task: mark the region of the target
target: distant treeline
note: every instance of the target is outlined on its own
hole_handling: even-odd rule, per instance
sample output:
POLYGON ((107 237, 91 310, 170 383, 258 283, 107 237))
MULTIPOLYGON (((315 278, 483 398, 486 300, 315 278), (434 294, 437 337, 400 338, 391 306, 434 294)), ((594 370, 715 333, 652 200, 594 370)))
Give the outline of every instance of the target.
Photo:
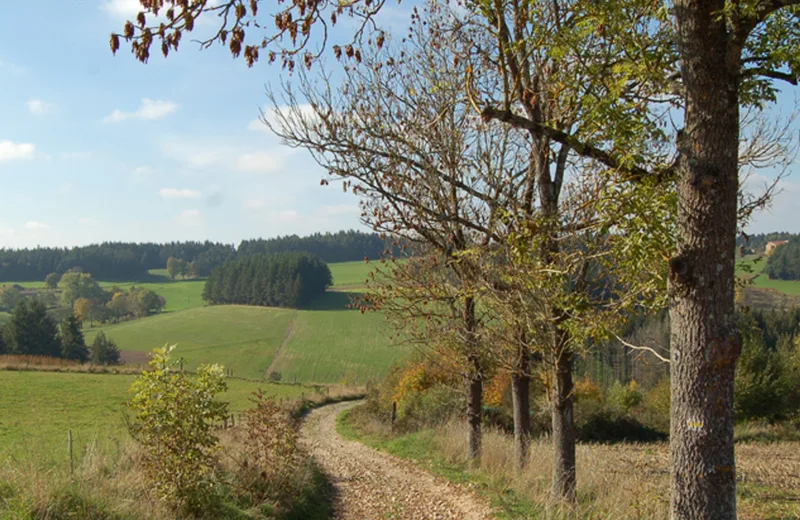
POLYGON ((785 244, 775 249, 774 251, 768 258, 764 271, 771 279, 792 280, 800 280, 800 237, 795 237, 785 244))
POLYGON ((772 233, 748 235, 738 235, 736 241, 737 247, 745 254, 764 253, 767 242, 774 241, 788 240, 792 238, 800 237, 800 235, 787 232, 770 232, 772 233))
POLYGON ((280 253, 247 256, 227 263, 214 269, 206 282, 202 297, 211 304, 238 304, 297 308, 307 304, 316 296, 324 292, 332 283, 331 272, 325 262, 307 253, 280 253))
POLYGON ((97 280, 140 280, 147 276, 149 269, 165 268, 170 257, 194 264, 198 276, 208 276, 214 268, 228 261, 259 253, 305 252, 314 255, 327 262, 337 262, 362 260, 366 257, 378 258, 385 248, 385 242, 376 234, 350 230, 335 233, 317 234, 305 237, 289 236, 270 239, 244 240, 237 249, 234 245, 210 242, 134 243, 112 242, 72 248, 0 249, 0 281, 41 281, 50 273, 64 273, 70 270, 80 270, 91 273, 97 280))
POLYGON ((325 234, 318 233, 304 237, 299 237, 295 235, 266 239, 246 240, 241 242, 237 250, 240 257, 254 254, 269 253, 302 252, 311 254, 328 263, 334 263, 379 258, 386 249, 386 241, 377 234, 373 233, 365 233, 352 230, 325 234))

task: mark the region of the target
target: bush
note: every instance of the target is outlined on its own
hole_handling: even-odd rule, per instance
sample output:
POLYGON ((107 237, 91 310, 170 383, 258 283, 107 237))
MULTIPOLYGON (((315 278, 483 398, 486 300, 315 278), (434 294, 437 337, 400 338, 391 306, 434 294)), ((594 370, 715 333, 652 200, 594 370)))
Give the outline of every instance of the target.
POLYGON ((175 346, 154 349, 149 371, 142 372, 130 389, 135 395, 127 405, 134 415, 130 428, 132 436, 143 446, 145 470, 157 497, 179 511, 198 512, 207 508, 214 483, 213 475, 218 447, 218 439, 213 430, 227 415, 227 403, 216 401, 216 396, 227 389, 223 368, 218 365, 201 365, 194 377, 176 369, 176 363, 169 358, 175 346))
POLYGON ((91 359, 94 364, 101 365, 116 365, 120 364, 120 352, 115 342, 109 338, 101 331, 96 336, 90 348, 91 359))
POLYGON ((578 437, 581 441, 594 442, 604 442, 608 443, 629 441, 644 442, 652 442, 666 439, 668 435, 643 425, 636 419, 629 415, 621 415, 605 410, 594 414, 585 422, 578 427, 578 437))
POLYGON ((303 465, 305 457, 299 445, 298 423, 289 412, 259 391, 252 400, 255 406, 247 411, 241 430, 242 451, 239 457, 236 479, 237 485, 249 496, 251 501, 259 503, 270 498, 287 506, 292 497, 296 475, 303 465))
POLYGON ((607 401, 611 409, 621 414, 629 414, 633 408, 641 403, 643 395, 639 390, 636 381, 632 380, 628 384, 624 385, 617 381, 608 389, 607 396, 607 401))
POLYGON ((664 433, 668 434, 670 429, 671 386, 669 377, 663 377, 655 386, 643 393, 641 404, 633 409, 633 415, 643 424, 648 427, 664 433))
POLYGON ((734 409, 737 421, 764 420, 772 423, 793 417, 800 412, 800 355, 796 344, 800 339, 792 341, 787 335, 780 339, 775 349, 770 349, 764 342, 763 334, 755 327, 743 328, 744 343, 736 373, 734 409))

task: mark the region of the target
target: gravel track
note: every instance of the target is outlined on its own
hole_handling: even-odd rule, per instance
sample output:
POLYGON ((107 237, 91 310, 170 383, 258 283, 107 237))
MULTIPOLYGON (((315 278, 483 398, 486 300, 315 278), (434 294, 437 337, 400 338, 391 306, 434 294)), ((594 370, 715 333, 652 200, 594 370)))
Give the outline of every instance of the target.
POLYGON ((357 442, 343 439, 336 431, 336 418, 342 412, 360 403, 346 402, 322 407, 313 411, 308 415, 302 428, 303 441, 316 461, 331 481, 335 489, 333 518, 338 520, 407 519, 448 519, 481 520, 494 518, 486 502, 462 486, 450 483, 419 468, 412 463, 381 452, 357 442))

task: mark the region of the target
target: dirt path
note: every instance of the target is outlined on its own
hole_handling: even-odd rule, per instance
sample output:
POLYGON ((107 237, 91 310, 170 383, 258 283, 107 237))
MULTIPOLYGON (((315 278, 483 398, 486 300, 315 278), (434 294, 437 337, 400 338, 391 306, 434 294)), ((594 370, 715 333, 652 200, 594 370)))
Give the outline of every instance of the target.
POLYGON ((276 364, 278 361, 280 355, 285 347, 293 336, 295 322, 297 319, 297 314, 295 314, 288 326, 284 338, 278 348, 274 353, 272 361, 270 365, 267 369, 264 377, 266 380, 270 380, 271 375, 275 370, 276 364))
POLYGON ((336 431, 336 418, 341 412, 359 403, 339 403, 320 408, 311 412, 306 419, 302 429, 303 439, 315 459, 332 481, 336 492, 334 500, 334 518, 338 520, 462 519, 467 520, 481 520, 493 518, 486 502, 464 488, 434 476, 418 468, 411 463, 377 451, 360 443, 343 439, 336 431))

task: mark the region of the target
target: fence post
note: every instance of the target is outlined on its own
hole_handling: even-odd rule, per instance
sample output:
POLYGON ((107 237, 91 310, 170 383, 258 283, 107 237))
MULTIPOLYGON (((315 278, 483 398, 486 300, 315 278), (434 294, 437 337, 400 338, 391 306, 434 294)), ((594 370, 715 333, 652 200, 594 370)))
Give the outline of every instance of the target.
POLYGON ((392 406, 391 427, 393 431, 394 429, 396 420, 397 412, 397 405, 396 401, 393 401, 392 406))
POLYGON ((71 475, 74 475, 74 467, 73 444, 73 438, 72 431, 71 428, 68 432, 68 446, 70 461, 70 469, 71 475))

